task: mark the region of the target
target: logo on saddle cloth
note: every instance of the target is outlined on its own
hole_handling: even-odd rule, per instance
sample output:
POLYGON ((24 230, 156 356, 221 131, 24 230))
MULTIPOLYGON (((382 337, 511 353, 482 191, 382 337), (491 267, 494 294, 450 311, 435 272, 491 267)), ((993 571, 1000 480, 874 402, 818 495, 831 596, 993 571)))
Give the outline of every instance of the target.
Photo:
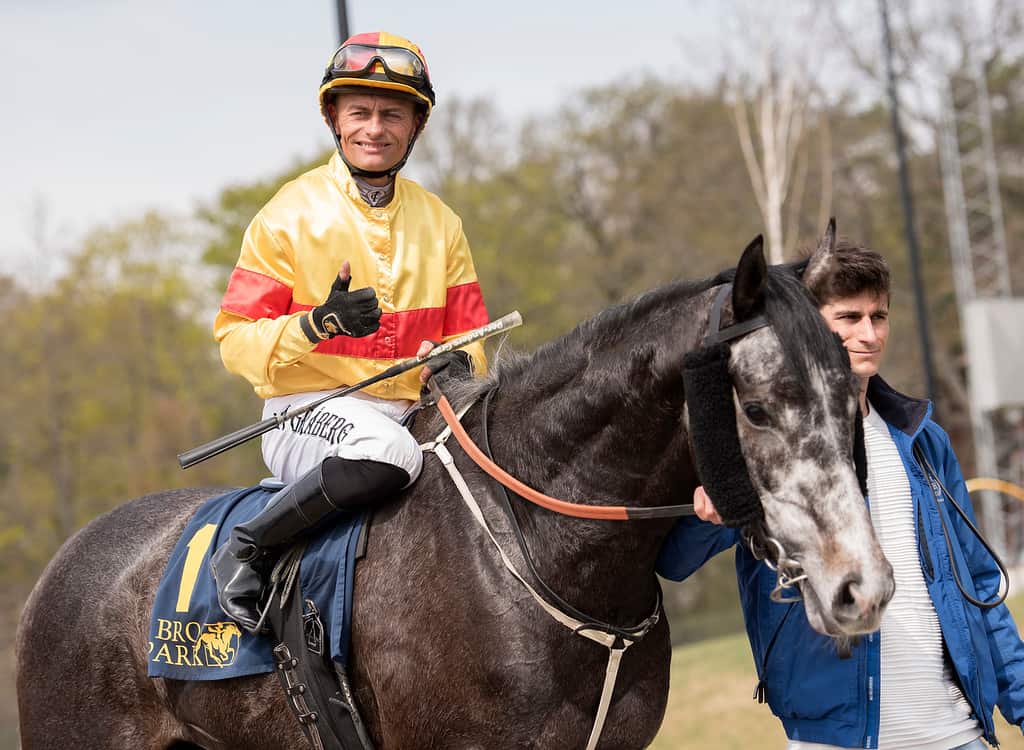
POLYGON ((242 633, 233 621, 209 623, 189 622, 159 618, 157 624, 155 640, 149 642, 149 658, 151 662, 168 664, 183 667, 228 667, 233 663, 237 655, 239 639, 242 633))

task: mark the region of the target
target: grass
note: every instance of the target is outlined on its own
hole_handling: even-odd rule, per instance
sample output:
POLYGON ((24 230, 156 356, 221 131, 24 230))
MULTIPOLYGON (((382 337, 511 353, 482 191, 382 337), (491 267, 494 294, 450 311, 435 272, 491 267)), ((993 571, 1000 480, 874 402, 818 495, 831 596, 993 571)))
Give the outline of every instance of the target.
MULTIPOLYGON (((779 750, 785 748, 786 738, 780 723, 766 706, 751 699, 757 679, 745 634, 739 634, 707 640, 678 647, 673 651, 669 700, 661 731, 650 747, 654 750, 704 750, 708 748, 719 750, 779 750)), ((1024 750, 1024 737, 1018 728, 1009 725, 996 710, 996 732, 1002 750, 1024 750)), ((1024 622, 1024 594, 1007 600, 1017 622, 1024 622)))

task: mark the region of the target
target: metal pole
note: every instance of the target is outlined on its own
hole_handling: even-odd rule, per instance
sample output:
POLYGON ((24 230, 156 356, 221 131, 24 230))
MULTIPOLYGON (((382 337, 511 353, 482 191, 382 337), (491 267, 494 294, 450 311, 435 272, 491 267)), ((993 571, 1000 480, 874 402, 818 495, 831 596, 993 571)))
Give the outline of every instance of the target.
POLYGON ((891 105, 892 125, 897 153, 900 193, 909 258, 909 264, 916 311, 927 397, 934 402, 936 398, 932 352, 927 311, 920 275, 919 251, 914 222, 914 211, 904 135, 900 124, 898 95, 893 62, 893 56, 887 4, 887 0, 879 0, 887 76, 887 86, 891 105))
POLYGON ((346 4, 346 0, 336 0, 337 17, 338 21, 339 37, 339 44, 343 43, 350 37, 346 4))

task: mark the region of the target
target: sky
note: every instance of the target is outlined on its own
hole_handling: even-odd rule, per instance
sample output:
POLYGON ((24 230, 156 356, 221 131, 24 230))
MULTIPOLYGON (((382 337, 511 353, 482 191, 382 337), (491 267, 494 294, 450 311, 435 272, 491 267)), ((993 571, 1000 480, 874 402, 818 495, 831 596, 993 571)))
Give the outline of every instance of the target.
MULTIPOLYGON (((0 272, 14 273, 41 248, 69 247, 90 228, 136 217, 149 208, 186 213, 230 185, 269 177, 330 145, 330 135, 318 112, 317 89, 326 61, 338 42, 335 0, 171 0, 0 0, 0 63, 4 72, 0 125, 0 272)), ((685 40, 713 34, 718 22, 714 0, 649 0, 636 6, 605 0, 520 0, 511 4, 479 0, 347 0, 350 32, 388 30, 415 40, 427 56, 440 108, 451 97, 491 97, 510 122, 553 110, 560 101, 587 87, 652 74, 683 77, 695 59, 685 40)))

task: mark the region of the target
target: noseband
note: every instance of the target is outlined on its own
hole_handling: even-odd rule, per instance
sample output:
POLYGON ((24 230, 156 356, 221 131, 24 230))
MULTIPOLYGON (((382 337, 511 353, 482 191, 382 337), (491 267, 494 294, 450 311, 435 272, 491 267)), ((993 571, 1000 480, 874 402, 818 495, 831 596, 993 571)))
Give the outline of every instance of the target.
POLYGON ((734 402, 732 377, 729 371, 730 342, 769 325, 764 315, 758 315, 722 328, 721 323, 723 307, 732 289, 732 284, 725 284, 718 290, 712 306, 708 330, 703 347, 685 354, 683 365, 683 379, 691 447, 698 476, 726 526, 744 527, 764 518, 760 499, 751 482, 746 462, 740 448, 734 402))

